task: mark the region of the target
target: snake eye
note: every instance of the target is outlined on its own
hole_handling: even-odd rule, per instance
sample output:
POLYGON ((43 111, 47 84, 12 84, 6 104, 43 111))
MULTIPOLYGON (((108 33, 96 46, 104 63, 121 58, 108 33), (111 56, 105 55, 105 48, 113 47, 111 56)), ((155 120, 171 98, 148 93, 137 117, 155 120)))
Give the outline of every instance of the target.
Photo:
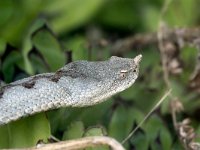
POLYGON ((123 80, 126 76, 126 72, 127 74, 128 70, 121 70, 120 72, 120 76, 123 80))

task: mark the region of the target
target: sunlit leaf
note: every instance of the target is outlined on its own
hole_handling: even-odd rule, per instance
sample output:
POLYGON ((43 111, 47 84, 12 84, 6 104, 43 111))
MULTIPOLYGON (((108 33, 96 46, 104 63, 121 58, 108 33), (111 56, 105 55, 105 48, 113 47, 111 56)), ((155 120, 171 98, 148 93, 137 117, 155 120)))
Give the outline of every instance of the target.
POLYGON ((194 24, 197 18, 197 15, 192 15, 199 12, 197 8, 199 4, 199 1, 193 0, 188 1, 186 0, 177 0, 175 1, 171 1, 171 2, 164 16, 164 17, 168 23, 169 24, 177 26, 185 26, 194 24), (180 9, 177 9, 178 8, 180 9))
POLYGON ((63 0, 58 0, 60 1, 55 1, 46 5, 45 10, 48 13, 53 14, 51 13, 58 14, 62 14, 60 15, 53 16, 53 17, 50 21, 54 31, 60 33, 72 30, 87 22, 90 18, 94 16, 95 14, 101 7, 105 0, 84 0, 84 4, 81 0, 67 0, 69 1, 63 0))
POLYGON ((0 135, 5 135, 0 137, 0 142, 0 147, 5 148, 13 148, 28 147, 36 145, 39 140, 42 140, 47 142, 47 138, 51 137, 50 136, 50 127, 47 119, 44 113, 41 113, 36 115, 22 119, 18 121, 10 123, 11 124, 5 125, 0 127, 0 135))
POLYGON ((34 35, 33 39, 33 43, 34 45, 37 49, 42 55, 42 56, 49 66, 49 68, 53 71, 54 71, 61 67, 65 64, 65 56, 62 50, 58 41, 52 33, 51 33, 46 29, 41 29, 34 35))
POLYGON ((40 19, 37 19, 32 25, 26 35, 23 41, 22 48, 22 53, 24 60, 24 64, 25 70, 28 74, 32 75, 36 72, 33 71, 33 66, 31 64, 31 60, 29 60, 28 55, 30 51, 31 51, 33 47, 32 42, 31 40, 32 36, 33 33, 44 25, 44 20, 40 19))
POLYGON ((86 133, 85 131, 84 136, 101 136, 106 135, 105 130, 102 126, 95 126, 97 127, 92 127, 86 130, 86 133))
MULTIPOLYGON (((97 126, 95 127, 90 128, 85 132, 84 136, 101 136, 105 135, 105 129, 104 128, 99 126, 98 128, 97 126)), ((93 148, 86 148, 86 150, 109 150, 109 147, 107 146, 101 145, 103 146, 97 146, 93 148)))
POLYGON ((72 51, 72 57, 73 61, 78 60, 88 60, 89 56, 89 52, 87 48, 86 47, 86 40, 85 38, 80 36, 75 36, 77 37, 74 37, 69 40, 67 40, 69 41, 65 44, 68 49, 72 51))
POLYGON ((84 126, 83 122, 79 121, 74 121, 76 122, 73 122, 69 125, 67 130, 65 131, 63 136, 62 139, 65 140, 80 138, 83 136, 84 132, 84 126))

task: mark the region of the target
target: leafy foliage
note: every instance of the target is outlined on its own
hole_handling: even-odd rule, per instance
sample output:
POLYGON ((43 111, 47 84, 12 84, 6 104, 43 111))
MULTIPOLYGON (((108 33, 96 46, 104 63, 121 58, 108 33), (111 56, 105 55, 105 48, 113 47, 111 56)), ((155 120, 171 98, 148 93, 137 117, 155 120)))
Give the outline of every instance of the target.
MULTIPOLYGON (((163 4, 163 0, 155 0, 151 1, 143 0, 112 0, 108 1, 104 0, 85 0, 84 2, 79 0, 61 0, 57 1, 41 0, 22 0, 18 1, 10 0, 0 1, 0 78, 7 83, 32 75, 39 73, 55 71, 68 62, 82 59, 93 60, 104 60, 114 54, 111 49, 114 42, 119 39, 130 36, 137 32, 147 32, 156 31, 160 18, 160 14, 163 4)), ((125 51, 119 55, 126 57, 133 57, 139 53, 142 53, 143 57, 140 70, 140 77, 132 87, 107 101, 98 105, 86 108, 64 108, 34 115, 11 123, 0 127, 0 139, 0 148, 14 148, 34 146, 40 140, 47 142, 51 135, 52 135, 62 140, 66 140, 94 135, 107 135, 113 137, 121 142, 139 123, 164 93, 166 86, 163 80, 163 72, 161 64, 159 52, 154 45, 141 50, 125 51)), ((162 104, 161 108, 152 115, 125 145, 126 149, 135 149, 144 150, 149 149, 154 150, 161 149, 165 150, 172 149, 183 149, 174 130, 169 108, 169 99, 162 104)), ((173 75, 169 77, 172 84, 173 95, 178 96, 185 106, 185 116, 180 116, 180 118, 187 116, 194 120, 193 124, 199 132, 199 120, 199 97, 196 92, 188 90, 188 83, 195 66, 195 57, 198 51, 194 48, 186 47, 181 50, 181 59, 183 63, 183 71, 179 76, 173 75)), ((171 25, 178 26, 195 25, 199 20, 199 11, 197 8, 199 2, 196 0, 174 0, 169 6, 163 19, 171 25)), ((103 147, 103 149, 108 149, 108 147, 103 147)))

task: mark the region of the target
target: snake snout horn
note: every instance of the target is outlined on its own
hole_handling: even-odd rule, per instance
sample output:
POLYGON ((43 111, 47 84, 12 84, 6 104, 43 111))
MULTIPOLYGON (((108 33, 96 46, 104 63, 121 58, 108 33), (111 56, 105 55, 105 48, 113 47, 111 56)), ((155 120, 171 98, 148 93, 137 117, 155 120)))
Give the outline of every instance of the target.
POLYGON ((137 64, 139 64, 140 60, 141 62, 142 56, 140 53, 139 55, 134 58, 134 62, 137 64))

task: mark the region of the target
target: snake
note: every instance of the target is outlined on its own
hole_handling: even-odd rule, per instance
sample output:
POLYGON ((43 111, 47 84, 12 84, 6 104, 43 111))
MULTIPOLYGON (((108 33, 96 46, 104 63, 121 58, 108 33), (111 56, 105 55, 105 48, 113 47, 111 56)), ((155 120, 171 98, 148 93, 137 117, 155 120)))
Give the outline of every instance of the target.
POLYGON ((62 107, 83 107, 92 106, 97 104, 103 102, 112 96, 128 88, 133 85, 139 74, 139 65, 142 58, 141 54, 133 58, 125 58, 114 56, 110 57, 108 60, 102 61, 91 61, 81 60, 72 62, 57 70, 56 72, 39 74, 15 81, 11 83, 7 84, 0 88, 0 125, 3 125, 15 120, 41 112, 44 112, 52 109, 56 109, 62 107))

